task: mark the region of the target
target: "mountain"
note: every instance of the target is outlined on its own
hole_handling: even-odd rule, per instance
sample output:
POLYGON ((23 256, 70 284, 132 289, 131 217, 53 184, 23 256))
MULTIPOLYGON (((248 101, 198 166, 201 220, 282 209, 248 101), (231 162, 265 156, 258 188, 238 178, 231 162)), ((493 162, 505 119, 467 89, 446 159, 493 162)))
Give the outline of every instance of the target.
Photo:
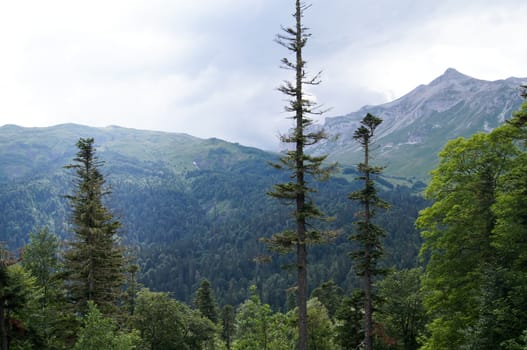
POLYGON ((359 147, 352 137, 362 118, 368 113, 382 118, 383 122, 377 131, 377 146, 376 163, 385 165, 387 174, 410 178, 427 179, 429 171, 437 165, 437 155, 447 141, 461 136, 466 137, 478 132, 487 132, 495 128, 511 116, 512 112, 518 110, 523 100, 520 95, 519 88, 527 79, 509 78, 504 80, 490 81, 479 80, 463 74, 450 67, 440 76, 427 85, 422 85, 397 100, 377 106, 366 106, 355 112, 339 117, 325 118, 324 129, 332 136, 338 135, 337 139, 318 144, 310 150, 315 154, 329 154, 330 159, 336 160, 345 165, 353 164, 359 161, 360 154, 359 147))
POLYGON ((62 171, 62 166, 70 162, 76 152, 75 144, 80 137, 93 137, 96 141, 98 153, 101 157, 106 159, 110 166, 120 171, 125 167, 128 174, 151 172, 167 171, 174 174, 180 174, 186 171, 197 169, 210 169, 216 167, 228 167, 238 162, 260 157, 268 158, 269 154, 263 151, 226 142, 214 138, 205 140, 185 134, 138 130, 113 126, 98 128, 72 124, 65 124, 47 128, 25 128, 13 125, 0 126, 0 146, 3 151, 0 155, 0 183, 10 180, 23 180, 29 177, 52 172, 62 171), (137 169, 127 168, 128 165, 137 169))
MULTIPOLYGON (((268 162, 278 160, 276 154, 215 139, 201 139, 182 134, 137 130, 118 127, 95 128, 71 124, 42 128, 24 128, 12 125, 0 127, 0 238, 13 252, 27 243, 28 233, 45 226, 66 240, 71 238, 69 203, 63 196, 72 192, 73 173, 63 167, 71 162, 77 151, 75 144, 80 137, 94 137, 98 158, 105 163, 101 170, 112 192, 107 198, 107 205, 123 224, 122 239, 136 258, 141 270, 140 281, 153 290, 169 291, 178 299, 190 302, 203 277, 210 280, 220 303, 237 304, 246 298, 250 284, 257 284, 263 299, 276 307, 282 307, 287 297, 286 291, 294 284, 294 271, 282 270, 293 262, 292 257, 274 255, 269 263, 263 264, 259 258, 270 253, 258 239, 291 227, 291 209, 266 195, 275 183, 286 181, 289 176, 269 166, 268 162)), ((336 177, 320 185, 315 200, 328 215, 335 217, 334 221, 324 224, 326 228, 343 230, 342 236, 329 246, 310 249, 310 289, 331 278, 348 290, 356 283, 348 253, 353 248, 347 239, 356 208, 347 198, 348 193, 357 189, 352 168, 345 170, 350 175, 336 177)), ((426 203, 410 188, 391 184, 379 178, 383 188, 382 197, 395 205, 379 219, 389 232, 385 241, 388 251, 386 264, 390 266, 413 267, 420 244, 419 236, 413 225, 416 215, 426 203)))
MULTIPOLYGON (((216 139, 202 139, 183 134, 139 130, 117 127, 95 128, 72 124, 65 124, 46 128, 24 128, 12 124, 0 128, 0 239, 13 251, 27 243, 28 233, 46 226, 67 241, 71 236, 69 204, 63 196, 71 193, 73 176, 64 166, 70 163, 77 153, 76 143, 80 137, 95 139, 98 158, 105 163, 101 170, 112 192, 105 203, 123 223, 122 238, 141 267, 140 281, 151 289, 171 292, 176 298, 190 302, 203 277, 210 280, 220 304, 229 303, 235 305, 246 298, 250 284, 256 284, 263 300, 276 307, 283 307, 295 278, 290 256, 273 255, 269 263, 262 263, 270 253, 258 239, 291 227, 291 208, 280 204, 266 195, 274 184, 288 180, 288 176, 267 164, 278 159, 276 154, 216 139)), ((353 164, 359 160, 361 153, 351 136, 367 112, 385 119, 379 128, 375 163, 387 165, 386 173, 397 177, 378 178, 382 198, 392 204, 391 210, 379 214, 379 223, 387 230, 385 266, 414 267, 421 241, 413 223, 418 213, 427 204, 418 194, 424 184, 416 179, 424 179, 437 161, 437 154, 449 139, 491 130, 508 118, 520 106, 519 87, 523 79, 512 78, 492 82, 477 80, 451 69, 427 85, 423 85, 397 100, 378 106, 366 106, 346 116, 327 118, 324 125, 329 134, 341 134, 339 139, 311 148, 313 153, 327 153, 342 164, 342 173, 319 185, 315 200, 335 220, 320 224, 324 229, 341 230, 342 234, 334 243, 321 247, 311 247, 309 277, 311 290, 330 278, 347 290, 358 286, 348 254, 353 247, 348 240, 357 207, 347 199, 349 193, 358 189, 353 164), (405 183, 400 176, 414 178, 405 183)))

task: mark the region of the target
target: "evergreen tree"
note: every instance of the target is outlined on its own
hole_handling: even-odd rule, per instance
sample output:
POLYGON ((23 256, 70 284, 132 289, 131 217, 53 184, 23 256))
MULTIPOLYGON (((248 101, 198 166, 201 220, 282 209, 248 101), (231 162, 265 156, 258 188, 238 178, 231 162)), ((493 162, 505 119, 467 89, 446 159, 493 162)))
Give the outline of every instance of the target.
POLYGON ((381 281, 378 282, 379 296, 381 300, 381 304, 376 312, 375 317, 376 321, 384 332, 385 338, 393 340, 399 345, 397 348, 403 350, 416 350, 419 348, 418 337, 424 330, 424 326, 426 322, 426 317, 423 302, 423 294, 420 288, 420 282, 423 272, 421 268, 414 268, 407 270, 394 271, 381 281))
POLYGON ((351 238, 359 243, 359 249, 351 254, 357 275, 362 277, 364 294, 364 310, 365 314, 364 325, 364 345, 366 350, 372 350, 373 346, 372 342, 373 328, 372 316, 373 312, 373 278, 377 275, 382 272, 378 266, 378 262, 383 250, 382 248, 381 239, 385 234, 384 230, 373 222, 375 215, 375 208, 380 208, 384 209, 388 208, 388 204, 378 197, 373 176, 381 173, 383 168, 370 165, 370 155, 372 140, 376 129, 382 122, 383 120, 368 113, 361 122, 361 126, 355 131, 353 138, 363 147, 364 153, 364 161, 358 165, 357 169, 360 175, 358 179, 364 182, 364 186, 362 190, 356 191, 350 194, 349 198, 359 202, 362 207, 362 211, 357 214, 360 220, 356 221, 357 231, 351 238))
POLYGON ((222 309, 221 313, 222 331, 222 335, 221 333, 222 338, 225 342, 227 349, 231 350, 231 345, 234 337, 235 329, 235 313, 233 305, 225 305, 222 309))
POLYGON ((124 301, 129 315, 133 315, 135 310, 137 294, 140 288, 141 284, 137 282, 137 277, 139 270, 139 265, 135 264, 129 264, 127 268, 126 281, 126 288, 124 297, 124 301))
POLYGON ((66 347, 67 342, 75 332, 72 321, 75 316, 67 312, 64 285, 64 268, 60 248, 60 242, 57 235, 45 228, 30 234, 30 242, 23 248, 21 264, 35 279, 39 292, 34 296, 37 310, 31 313, 29 322, 42 339, 41 348, 59 349, 66 347))
POLYGON ((139 331, 144 343, 144 349, 159 350, 203 349, 206 344, 210 344, 214 339, 218 331, 216 326, 208 319, 202 316, 198 311, 190 309, 188 306, 173 299, 166 293, 156 292, 152 292, 147 289, 142 289, 138 294, 135 312, 133 319, 135 328, 139 331))
POLYGON ((336 342, 340 345, 343 350, 352 350, 361 349, 364 341, 364 332, 363 321, 364 317, 363 306, 363 291, 358 289, 351 292, 351 296, 347 296, 343 298, 336 313, 336 342))
POLYGON ((10 258, 8 253, 4 251, 0 253, 4 257, 0 257, 0 329, 2 350, 13 349, 42 348, 42 344, 38 333, 38 326, 30 322, 33 315, 39 311, 36 301, 38 294, 35 278, 20 265, 10 258))
POLYGON ((103 163, 96 157, 93 138, 81 139, 77 142, 78 152, 73 164, 67 165, 66 168, 75 170, 75 193, 66 197, 70 200, 72 211, 71 222, 73 226, 74 237, 70 244, 69 250, 65 254, 67 269, 67 287, 76 312, 86 313, 88 301, 93 301, 104 314, 110 314, 116 311, 115 307, 121 295, 121 289, 124 279, 123 268, 124 264, 123 249, 119 246, 118 237, 118 231, 120 224, 103 204, 103 197, 111 192, 105 187, 105 179, 98 169, 103 163))
POLYGON ((13 288, 13 281, 9 269, 15 262, 9 251, 2 245, 0 245, 0 333, 2 350, 7 350, 9 347, 9 327, 8 323, 10 311, 14 308, 19 307, 21 303, 18 294, 13 288))
POLYGON ((313 290, 311 297, 316 298, 323 304, 327 311, 329 316, 333 319, 338 308, 344 292, 342 288, 335 284, 333 280, 328 280, 330 281, 323 282, 320 286, 313 290))
POLYGON ((270 246, 284 252, 296 249, 297 265, 297 302, 299 315, 298 322, 299 339, 298 344, 298 350, 307 350, 308 335, 307 320, 307 244, 320 241, 321 234, 315 230, 308 229, 311 219, 324 217, 310 197, 311 192, 315 192, 315 188, 309 185, 310 177, 320 180, 328 178, 331 168, 324 168, 322 164, 326 156, 311 156, 305 153, 305 148, 326 138, 324 131, 313 127, 313 120, 310 115, 322 113, 316 103, 309 99, 304 90, 305 85, 316 85, 320 83, 318 74, 311 78, 306 77, 306 62, 303 57, 303 49, 310 35, 302 23, 304 11, 309 7, 296 0, 295 21, 295 27, 289 28, 283 28, 285 34, 278 34, 276 41, 295 55, 294 62, 284 57, 282 61, 284 68, 293 70, 295 74, 295 82, 287 81, 278 89, 290 99, 284 110, 294 114, 292 118, 295 122, 294 130, 289 134, 281 137, 282 142, 292 145, 277 164, 273 164, 277 169, 289 171, 291 181, 274 185, 274 190, 268 193, 271 196, 286 202, 295 206, 294 214, 296 228, 275 235, 267 241, 270 246))
POLYGON ((212 294, 211 283, 205 278, 201 283, 196 293, 196 296, 194 302, 195 305, 202 315, 210 320, 215 324, 218 320, 218 316, 217 307, 212 294))

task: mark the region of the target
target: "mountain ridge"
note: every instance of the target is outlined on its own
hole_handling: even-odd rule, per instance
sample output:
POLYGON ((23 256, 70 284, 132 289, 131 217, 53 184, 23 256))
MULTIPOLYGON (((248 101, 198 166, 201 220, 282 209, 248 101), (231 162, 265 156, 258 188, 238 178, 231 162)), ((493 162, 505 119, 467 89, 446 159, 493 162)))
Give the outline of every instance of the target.
MULTIPOLYGON (((227 166, 238 160, 249 159, 257 155, 266 158, 273 153, 221 140, 215 138, 203 139, 183 133, 143 130, 118 126, 94 127, 71 123, 67 123, 46 127, 25 127, 9 124, 0 127, 0 148, 16 152, 4 152, 0 154, 0 182, 32 175, 40 166, 48 169, 55 163, 68 164, 75 155, 75 146, 79 138, 93 137, 100 157, 109 157, 109 163, 116 162, 120 163, 133 162, 142 163, 146 168, 154 167, 159 160, 166 161, 171 173, 178 174, 191 170, 200 165, 202 169, 210 168, 212 159, 218 162, 222 155, 214 150, 223 149, 223 164, 227 166), (208 156, 211 152, 216 153, 212 158, 208 156), (232 159, 226 156, 227 152, 232 159)), ((54 171, 59 171, 60 167, 54 165, 54 171)))
POLYGON ((510 78, 492 81, 480 80, 461 73, 450 67, 440 76, 425 85, 420 85, 400 98, 380 105, 362 107, 357 111, 341 116, 325 118, 323 127, 330 136, 339 135, 317 145, 309 150, 316 154, 328 154, 330 159, 346 165, 356 163, 359 159, 359 147, 352 137, 354 131, 359 125, 362 118, 369 112, 384 120, 377 130, 376 141, 381 148, 377 154, 378 160, 387 166, 386 173, 398 176, 426 179, 430 170, 437 164, 437 153, 443 148, 447 141, 461 136, 467 137, 477 132, 488 132, 504 122, 524 102, 519 93, 520 86, 527 78, 510 78), (404 153, 404 157, 397 153, 404 153))

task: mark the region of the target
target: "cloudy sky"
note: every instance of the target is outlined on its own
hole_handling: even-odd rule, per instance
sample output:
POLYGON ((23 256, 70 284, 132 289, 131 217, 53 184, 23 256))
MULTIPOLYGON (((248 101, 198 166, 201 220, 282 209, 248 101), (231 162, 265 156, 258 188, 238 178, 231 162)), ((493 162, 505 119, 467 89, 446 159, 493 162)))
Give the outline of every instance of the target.
MULTIPOLYGON (((291 72, 279 69, 279 60, 288 53, 272 40, 282 25, 292 25, 293 0, 36 0, 0 0, 0 125, 47 126, 70 122, 96 126, 116 125, 134 128, 186 133, 203 138, 215 137, 267 149, 277 149, 279 133, 286 131, 291 122, 283 111, 283 97, 275 90, 282 80, 291 78, 291 72)), ((330 109, 326 117, 347 114, 367 104, 378 104, 398 98, 420 84, 427 84, 450 67, 477 78, 495 80, 512 76, 527 77, 527 46, 524 35, 527 0, 313 0, 304 21, 313 34, 305 53, 311 72, 323 71, 323 83, 310 91, 315 99, 330 109)))

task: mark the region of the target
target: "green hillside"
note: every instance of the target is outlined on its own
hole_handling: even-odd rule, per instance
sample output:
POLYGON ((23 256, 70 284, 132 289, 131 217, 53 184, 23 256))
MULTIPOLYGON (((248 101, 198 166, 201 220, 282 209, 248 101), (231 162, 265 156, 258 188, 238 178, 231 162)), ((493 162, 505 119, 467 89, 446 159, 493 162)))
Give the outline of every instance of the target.
MULTIPOLYGON (((45 226, 67 240, 70 236, 68 224, 69 208, 64 196, 70 192, 73 176, 63 166, 70 163, 76 151, 75 144, 79 137, 94 137, 100 161, 104 161, 103 172, 112 191, 108 205, 123 223, 123 240, 135 255, 141 268, 141 281, 153 290, 169 291, 180 300, 190 301, 203 277, 210 280, 220 303, 236 304, 245 299, 250 284, 257 284, 264 300, 277 307, 283 307, 287 296, 286 291, 294 282, 294 271, 285 274, 282 269, 293 261, 289 257, 273 255, 271 263, 258 263, 258 257, 270 254, 258 239, 283 230, 290 220, 290 209, 265 196, 267 191, 284 176, 267 164, 278 155, 216 139, 203 140, 186 135, 128 129, 116 127, 94 128, 75 125, 61 125, 48 128, 26 128, 6 126, 0 128, 0 184, 0 240, 4 240, 12 251, 26 244, 29 232, 45 226)), ((348 290, 356 283, 348 254, 351 249, 348 236, 354 211, 346 195, 354 189, 352 169, 345 169, 345 173, 320 186, 317 200, 328 214, 336 218, 328 227, 343 230, 343 234, 336 242, 324 247, 312 248, 310 255, 311 289, 330 278, 348 290)), ((386 264, 402 267, 414 266, 420 242, 412 223, 425 202, 408 187, 394 186, 383 179, 379 179, 386 191, 383 196, 393 204, 393 209, 379 217, 389 232, 386 242, 388 254, 386 264)))

